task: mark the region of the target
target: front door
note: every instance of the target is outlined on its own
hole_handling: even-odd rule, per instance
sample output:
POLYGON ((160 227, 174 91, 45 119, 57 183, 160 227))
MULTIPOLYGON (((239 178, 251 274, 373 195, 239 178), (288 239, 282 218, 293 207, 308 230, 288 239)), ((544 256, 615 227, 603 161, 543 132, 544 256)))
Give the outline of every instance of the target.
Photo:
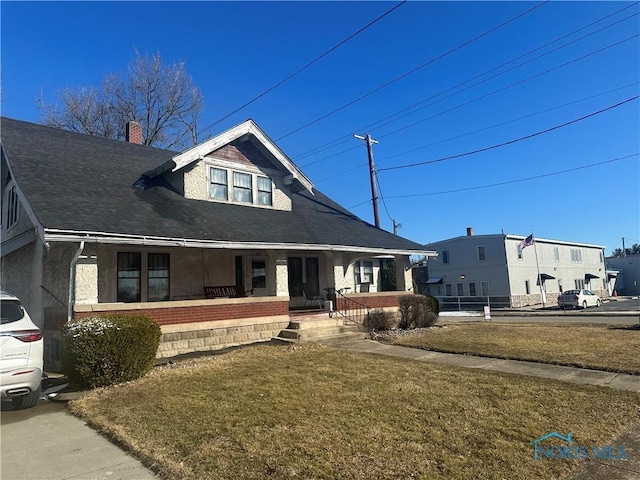
POLYGON ((253 296, 268 296, 267 286, 266 263, 266 259, 264 258, 255 257, 251 259, 251 270, 250 289, 253 289, 253 296))

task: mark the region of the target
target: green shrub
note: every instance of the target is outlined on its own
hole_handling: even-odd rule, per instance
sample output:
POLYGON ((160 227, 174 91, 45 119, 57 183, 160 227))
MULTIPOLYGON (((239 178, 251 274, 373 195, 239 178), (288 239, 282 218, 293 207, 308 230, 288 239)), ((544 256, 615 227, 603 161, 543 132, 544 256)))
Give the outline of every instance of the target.
POLYGON ((439 310, 439 303, 434 297, 421 295, 408 295, 400 297, 399 302, 400 321, 398 327, 402 329, 424 328, 432 326, 438 320, 439 310))
POLYGON ((141 377, 153 368, 156 354, 159 345, 161 334, 160 326, 151 318, 139 315, 106 315, 74 319, 67 323, 62 333, 61 359, 63 371, 72 382, 79 385, 92 387, 105 386, 135 379, 141 377))
POLYGON ((364 321, 364 326, 366 330, 370 332, 375 331, 387 331, 393 328, 395 322, 393 314, 389 312, 385 311, 381 309, 374 309, 367 314, 364 321))

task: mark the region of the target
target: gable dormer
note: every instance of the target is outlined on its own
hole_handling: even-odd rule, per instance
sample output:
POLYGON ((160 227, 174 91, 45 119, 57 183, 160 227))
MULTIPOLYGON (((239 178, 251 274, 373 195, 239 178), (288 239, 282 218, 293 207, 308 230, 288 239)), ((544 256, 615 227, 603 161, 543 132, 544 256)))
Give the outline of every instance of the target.
POLYGON ((313 185, 295 165, 259 128, 252 120, 248 120, 187 151, 175 156, 172 160, 145 175, 150 178, 163 174, 186 198, 281 210, 291 210, 291 197, 296 191, 307 190, 313 194, 313 185))

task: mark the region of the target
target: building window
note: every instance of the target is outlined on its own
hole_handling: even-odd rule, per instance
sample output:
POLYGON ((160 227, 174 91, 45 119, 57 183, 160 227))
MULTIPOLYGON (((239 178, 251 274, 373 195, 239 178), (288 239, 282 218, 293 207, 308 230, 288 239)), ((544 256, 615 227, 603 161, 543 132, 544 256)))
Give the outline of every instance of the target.
POLYGON ((600 263, 603 263, 604 259, 603 258, 603 253, 601 250, 599 253, 599 259, 600 263))
POLYGON ((292 297, 298 297, 303 295, 303 289, 302 285, 303 281, 302 262, 302 258, 298 257, 289 257, 288 260, 288 275, 289 295, 292 297))
POLYGON ((445 296, 452 296, 452 285, 450 284, 445 284, 445 296))
POLYGON ((356 284, 369 284, 373 283, 373 262, 369 261, 365 261, 361 262, 356 262, 355 267, 356 284))
POLYGON ((257 197, 257 203, 260 205, 266 205, 271 206, 273 205, 272 194, 272 184, 270 179, 266 177, 257 177, 257 188, 258 192, 257 197))
POLYGON ((170 275, 169 254, 150 253, 145 257, 141 252, 118 252, 117 257, 117 302, 140 302, 146 297, 145 301, 152 302, 169 300, 169 281, 170 275), (143 271, 146 271, 146 285, 142 285, 143 271), (146 288, 144 294, 142 288, 146 288))
POLYGON ((560 258, 559 249, 558 247, 554 247, 554 259, 556 263, 558 263, 560 262, 560 258))
POLYGON ((516 245, 517 251, 517 258, 520 260, 524 259, 523 258, 522 250, 519 244, 516 245))
POLYGON ((7 190, 5 203, 7 206, 6 217, 6 228, 8 229, 14 226, 18 221, 19 203, 15 184, 13 185, 7 190))
POLYGON ((584 279, 575 279, 574 281, 575 289, 584 289, 584 279))
POLYGON ((571 249, 571 262, 574 263, 582 263, 582 259, 581 250, 579 249, 571 249))
POLYGON ((478 255, 478 260, 481 261, 485 261, 486 259, 486 255, 485 246, 479 246, 477 247, 478 255))
POLYGON ((469 285, 469 295, 472 296, 476 296, 476 286, 475 282, 470 282, 469 285))
POLYGON ((237 172, 233 172, 233 197, 234 201, 238 202, 247 203, 253 203, 252 192, 252 176, 249 174, 237 172))
POLYGON ((449 253, 447 250, 443 250, 441 253, 441 257, 443 265, 444 264, 449 264, 449 253))
POLYGON ((149 253, 148 256, 148 267, 147 276, 148 286, 147 301, 151 302, 158 301, 169 301, 169 278, 170 274, 169 269, 169 254, 149 253))
POLYGON ((529 280, 525 280, 525 292, 527 295, 531 293, 530 290, 530 284, 529 280))
POLYGON ((464 287, 463 283, 457 283, 457 296, 464 296, 464 287))
POLYGON ((211 198, 219 200, 228 200, 228 192, 227 171, 222 169, 214 168, 212 167, 210 170, 210 194, 211 198))
POLYGON ((484 281, 482 282, 481 283, 481 290, 482 296, 489 296, 490 294, 489 286, 489 282, 484 281))
POLYGON ((141 253, 130 253, 120 252, 117 258, 117 302, 140 302, 141 298, 141 253))

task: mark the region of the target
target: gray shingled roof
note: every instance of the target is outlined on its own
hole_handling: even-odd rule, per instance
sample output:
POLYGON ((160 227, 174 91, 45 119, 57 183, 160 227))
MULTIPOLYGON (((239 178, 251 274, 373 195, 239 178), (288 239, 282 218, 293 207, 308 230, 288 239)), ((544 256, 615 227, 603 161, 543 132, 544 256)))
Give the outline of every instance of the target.
POLYGON ((293 194, 292 212, 187 199, 168 188, 157 186, 144 190, 132 186, 141 175, 170 160, 177 152, 76 133, 2 117, 1 138, 14 178, 25 195, 39 222, 46 229, 84 231, 216 241, 313 244, 424 251, 423 246, 376 228, 355 216, 318 191, 293 194))

